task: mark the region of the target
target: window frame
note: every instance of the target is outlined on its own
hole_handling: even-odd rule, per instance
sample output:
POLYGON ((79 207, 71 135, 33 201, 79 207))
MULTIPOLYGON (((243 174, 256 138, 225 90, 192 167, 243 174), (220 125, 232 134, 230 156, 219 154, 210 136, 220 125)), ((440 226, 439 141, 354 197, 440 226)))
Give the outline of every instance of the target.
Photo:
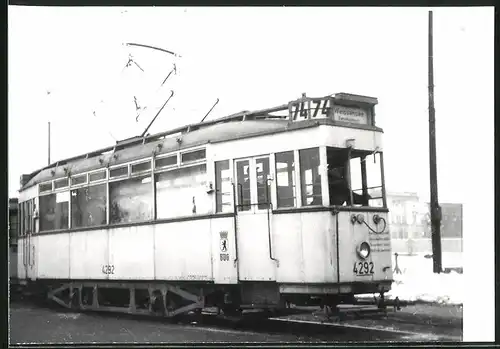
MULTIPOLYGON (((137 221, 131 222, 125 222, 111 223, 111 191, 110 184, 114 184, 120 182, 124 182, 128 180, 136 180, 139 178, 143 177, 143 179, 149 178, 152 179, 151 174, 145 173, 135 176, 130 176, 124 177, 124 176, 113 178, 113 180, 108 180, 107 185, 107 225, 112 226, 126 224, 142 223, 155 220, 156 206, 155 199, 156 201, 155 187, 153 187, 151 192, 152 198, 151 219, 137 221)), ((128 164, 128 169, 130 174, 130 164, 128 164)), ((147 184, 146 182, 142 184, 147 184)))
POLYGON ((38 185, 38 190, 39 194, 44 194, 51 193, 54 189, 54 185, 53 180, 48 181, 40 182, 38 185), (50 184, 52 188, 45 190, 42 191, 41 187, 46 184, 50 184))
POLYGON ((201 146, 203 147, 195 147, 179 151, 178 154, 178 162, 179 166, 183 167, 184 166, 188 166, 193 164, 197 164, 208 161, 207 160, 207 150, 205 146, 201 146), (205 156, 203 158, 184 162, 182 159, 183 154, 188 154, 196 152, 202 150, 205 152, 205 156))
POLYGON ((253 190, 253 183, 255 180, 252 175, 253 171, 252 160, 254 159, 251 157, 247 157, 243 158, 239 158, 233 159, 233 170, 234 174, 233 175, 235 187, 235 191, 236 195, 234 198, 234 205, 238 214, 248 213, 252 214, 253 190), (244 204, 240 202, 240 193, 239 186, 238 168, 237 164, 241 162, 248 162, 248 176, 250 184, 249 189, 250 193, 249 200, 249 204, 244 204))
MULTIPOLYGON (((54 191, 50 193, 39 194, 38 199, 38 209, 39 213, 38 217, 39 223, 39 232, 46 233, 46 232, 59 231, 66 231, 70 230, 71 224, 71 190, 69 187, 64 190, 56 191, 54 191), (68 207, 68 228, 57 229, 43 230, 41 229, 42 223, 41 225, 40 198, 42 197, 51 195, 55 195, 56 197, 56 207, 57 205, 57 195, 66 191, 67 191, 69 196, 68 207)), ((34 205, 34 199, 32 199, 33 201, 31 204, 33 209, 34 205)), ((34 210, 30 210, 32 211, 32 215, 33 217, 34 210)), ((33 221, 30 225, 34 225, 33 221)), ((33 226, 32 229, 34 228, 33 226)))
POLYGON ((97 227, 105 227, 109 225, 109 218, 108 220, 109 214, 109 187, 108 182, 102 182, 103 181, 96 183, 97 182, 92 182, 92 184, 88 183, 87 185, 81 185, 71 188, 70 189, 70 196, 69 223, 69 229, 67 230, 72 230, 91 229, 97 227), (101 186, 99 185, 103 185, 105 186, 106 196, 106 222, 103 226, 102 224, 93 226, 83 227, 72 227, 73 223, 72 216, 73 212, 72 207, 72 197, 71 192, 72 190, 76 190, 98 186, 101 186))
POLYGON ((58 192, 66 190, 70 187, 70 181, 69 177, 64 177, 57 179, 53 180, 53 192, 58 192), (61 187, 57 188, 56 187, 56 183, 64 180, 67 181, 67 184, 61 187))
MULTIPOLYGON (((326 147, 327 153, 329 149, 344 150, 348 151, 347 156, 344 166, 346 170, 346 174, 350 195, 344 207, 355 207, 358 209, 368 209, 372 211, 373 209, 387 210, 387 198, 385 186, 383 155, 383 150, 376 152, 379 156, 380 184, 380 186, 368 187, 368 181, 366 165, 366 161, 369 161, 369 157, 373 155, 371 151, 367 150, 354 149, 350 148, 326 147), (354 205, 353 191, 351 180, 352 182, 351 162, 354 158, 360 160, 360 165, 362 188, 355 188, 356 192, 361 191, 368 194, 370 189, 380 188, 380 196, 373 199, 368 199, 368 204, 370 200, 375 200, 382 199, 382 206, 358 205, 354 205), (353 151, 358 156, 352 157, 353 151), (367 153, 365 154, 359 154, 361 153, 367 153)), ((327 195, 330 195, 328 185, 327 195)))
POLYGON ((90 185, 94 184, 95 183, 100 183, 107 182, 108 180, 108 170, 105 168, 100 168, 100 169, 87 172, 87 184, 90 185), (95 180, 92 181, 90 176, 97 173, 104 173, 104 178, 102 178, 95 180))
MULTIPOLYGON (((274 171, 275 175, 274 176, 276 199, 276 209, 288 209, 295 208, 299 207, 298 197, 297 193, 298 193, 297 187, 299 186, 297 180, 298 176, 297 171, 298 165, 297 167, 298 161, 295 157, 295 150, 286 150, 288 151, 277 152, 273 153, 274 161, 274 171), (284 207, 279 205, 280 199, 278 192, 278 167, 277 169, 278 162, 275 157, 279 154, 284 154, 286 153, 291 153, 292 161, 292 173, 291 184, 293 196, 293 205, 284 207)), ((288 170, 287 172, 286 172, 288 177, 288 170)), ((289 180, 289 178, 286 179, 289 180)))
POLYGON ((267 155, 263 155, 252 157, 253 161, 255 181, 255 209, 258 211, 272 210, 273 206, 272 193, 273 189, 272 182, 268 179, 275 177, 273 169, 272 158, 270 154, 265 154, 267 155), (267 160, 268 164, 268 173, 265 179, 265 193, 267 197, 267 202, 260 203, 258 193, 259 195, 259 186, 258 179, 257 164, 258 160, 263 160, 267 160), (261 208, 261 205, 266 206, 261 208))
MULTIPOLYGON (((301 199, 300 203, 300 207, 316 207, 325 206, 325 199, 323 196, 324 190, 323 186, 323 182, 324 173, 322 165, 321 146, 316 146, 318 147, 314 147, 304 148, 298 149, 298 158, 299 178, 300 182, 299 182, 301 199), (304 203, 304 199, 307 199, 307 191, 305 198, 302 189, 306 189, 307 184, 303 188, 302 181, 303 181, 302 174, 302 168, 303 164, 300 158, 301 151, 312 150, 314 149, 317 150, 319 163, 318 166, 318 174, 321 176, 320 189, 321 194, 319 196, 321 199, 321 203, 316 205, 309 205, 306 203, 304 203)), ((313 187, 313 194, 314 192, 314 177, 312 185, 313 187)), ((314 199, 314 194, 312 196, 314 199)))
POLYGON ((88 172, 84 172, 86 173, 76 174, 71 176, 69 185, 70 189, 73 188, 78 188, 86 185, 89 184, 89 176, 88 172), (85 177, 85 181, 83 183, 73 184, 73 179, 76 177, 85 177))
MULTIPOLYGON (((231 186, 231 190, 229 192, 229 202, 230 208, 229 212, 234 212, 234 177, 233 165, 234 159, 226 159, 224 160, 213 160, 214 184, 214 202, 215 200, 214 210, 215 214, 226 213, 223 209, 224 205, 224 201, 222 199, 223 195, 222 188, 222 171, 229 171, 229 181, 231 186), (227 163, 227 168, 220 171, 221 176, 221 180, 219 184, 220 186, 220 195, 217 191, 217 180, 218 176, 217 167, 217 163, 227 163), (221 203, 219 208, 218 204, 218 196, 219 194, 221 198, 221 203)), ((207 176, 208 174, 208 166, 207 168, 207 176)))
POLYGON ((129 178, 130 176, 130 163, 122 163, 122 164, 111 166, 107 169, 107 176, 108 182, 113 182, 129 178), (127 169, 127 173, 126 174, 122 174, 114 177, 111 176, 111 171, 119 169, 123 169, 121 168, 125 168, 127 169))
POLYGON ((179 152, 170 152, 172 153, 162 154, 160 156, 154 157, 153 162, 153 166, 152 170, 156 172, 173 169, 179 167, 179 152), (159 160, 166 158, 173 157, 175 156, 176 158, 176 163, 174 164, 158 167, 156 165, 156 161, 159 160))
MULTIPOLYGON (((154 219, 157 220, 157 204, 158 206, 157 197, 157 190, 156 186, 157 182, 157 175, 160 175, 164 173, 171 172, 182 169, 185 169, 193 167, 198 167, 203 165, 205 166, 205 170, 206 182, 209 183, 211 177, 209 172, 210 168, 209 164, 205 161, 203 162, 189 163, 189 165, 180 166, 173 168, 173 167, 166 169, 154 171, 152 180, 153 184, 153 190, 155 199, 154 202, 154 219)), ((160 218, 160 220, 170 219, 172 218, 160 218)), ((195 213, 194 215, 203 215, 201 214, 195 213)), ((212 199, 214 201, 215 194, 212 199)), ((213 209, 213 201, 212 203, 212 211, 213 209)), ((180 217, 187 217, 185 216, 177 216, 180 217)))
MULTIPOLYGON (((72 176, 68 177, 68 186, 62 187, 54 190, 54 180, 47 181, 39 183, 38 185, 50 184, 52 189, 37 193, 37 198, 50 195, 56 195, 62 192, 68 191, 70 196, 68 218, 68 228, 63 230, 71 231, 95 227, 72 227, 71 216, 72 215, 71 208, 72 200, 71 191, 73 190, 100 185, 106 185, 106 226, 113 226, 123 224, 121 223, 110 223, 110 192, 109 194, 110 183, 128 180, 134 178, 151 176, 151 180, 153 193, 153 207, 154 205, 152 220, 156 220, 156 203, 155 177, 156 174, 175 170, 181 168, 188 168, 205 164, 208 168, 207 157, 199 160, 186 162, 181 165, 180 160, 181 153, 188 153, 200 150, 206 150, 205 146, 201 147, 195 147, 181 151, 177 151, 159 155, 159 156, 147 157, 107 167, 79 173, 72 176), (176 160, 175 164, 158 168, 154 166, 156 160, 175 156, 176 160), (152 163, 150 169, 133 173, 132 166, 138 164, 146 163, 148 162, 152 163), (127 174, 110 178, 110 170, 127 167, 127 174), (85 182, 77 184, 72 184, 72 177, 85 176, 85 182), (96 180, 91 181, 91 175, 101 173, 105 176, 96 180)), ((55 230, 44 230, 43 232, 59 231, 60 229, 55 230)), ((207 182, 211 181, 207 171, 207 182)), ((20 207, 20 212, 26 210, 20 207)), ((19 226, 24 225, 24 220, 19 226)), ((23 203, 19 203, 21 207, 23 203)))
POLYGON ((131 178, 140 176, 153 172, 154 163, 152 158, 148 158, 146 159, 140 160, 129 163, 129 177, 131 178), (149 163, 150 167, 148 169, 134 172, 133 170, 133 166, 135 166, 140 165, 148 163, 149 163))

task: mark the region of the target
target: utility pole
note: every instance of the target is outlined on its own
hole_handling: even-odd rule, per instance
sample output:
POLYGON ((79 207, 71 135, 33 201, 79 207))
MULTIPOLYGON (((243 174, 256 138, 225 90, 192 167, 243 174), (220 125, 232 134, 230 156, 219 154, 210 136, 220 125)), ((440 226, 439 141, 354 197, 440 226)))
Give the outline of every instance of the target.
POLYGON ((429 108, 429 135, 430 179, 430 207, 431 215, 432 237, 433 263, 433 272, 439 274, 442 270, 441 237, 441 211, 438 200, 437 177, 436 143, 435 126, 434 92, 433 75, 433 15, 432 11, 429 11, 429 40, 428 75, 429 108))
POLYGON ((51 143, 50 126, 50 120, 48 123, 48 164, 49 166, 51 162, 50 157, 51 151, 50 146, 51 148, 51 143))

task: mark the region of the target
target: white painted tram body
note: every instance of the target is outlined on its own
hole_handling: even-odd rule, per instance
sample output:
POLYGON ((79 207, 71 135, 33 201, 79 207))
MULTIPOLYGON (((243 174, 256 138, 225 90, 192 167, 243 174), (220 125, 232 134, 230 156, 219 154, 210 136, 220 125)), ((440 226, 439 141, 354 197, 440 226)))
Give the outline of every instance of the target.
POLYGON ((128 291, 127 311, 138 311, 143 301, 138 299, 138 293, 146 295, 145 311, 155 311, 154 300, 161 299, 163 313, 173 315, 186 311, 214 305, 230 310, 252 307, 281 307, 286 299, 296 302, 313 296, 328 304, 335 304, 356 294, 388 291, 392 282, 391 254, 384 183, 382 132, 374 123, 375 98, 344 94, 320 98, 302 98, 279 107, 255 112, 246 112, 156 135, 122 141, 109 148, 56 163, 23 177, 19 200, 20 222, 19 226, 17 272, 18 278, 50 288, 49 297, 67 306, 116 309, 117 305, 109 305, 119 297, 102 295, 100 289, 128 291))

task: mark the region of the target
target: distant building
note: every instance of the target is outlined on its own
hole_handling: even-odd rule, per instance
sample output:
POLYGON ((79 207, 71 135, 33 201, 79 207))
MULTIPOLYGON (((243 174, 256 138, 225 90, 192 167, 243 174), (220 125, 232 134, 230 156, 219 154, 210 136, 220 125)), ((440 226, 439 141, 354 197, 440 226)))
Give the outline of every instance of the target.
POLYGON ((423 214, 425 214, 422 209, 417 193, 387 193, 387 203, 389 210, 389 225, 392 239, 405 239, 418 237, 422 231, 422 226, 421 219, 423 214))
MULTIPOLYGON (((431 240, 432 230, 430 222, 430 214, 429 203, 421 202, 416 193, 407 193, 387 192, 387 203, 389 210, 389 227, 391 234, 393 252, 404 253, 427 253, 432 251, 432 244, 431 240)), ((463 205, 456 203, 440 203, 442 213, 441 230, 442 252, 462 252, 463 248, 463 241, 462 236, 463 232, 462 221, 463 205)))
MULTIPOLYGON (((441 230, 441 234, 442 238, 462 238, 462 226, 463 220, 462 218, 463 208, 462 204, 448 203, 440 203, 442 215, 441 230)), ((430 222, 430 214, 429 205, 430 204, 426 203, 427 207, 427 211, 425 219, 425 228, 424 233, 426 237, 431 238, 432 230, 430 222)))

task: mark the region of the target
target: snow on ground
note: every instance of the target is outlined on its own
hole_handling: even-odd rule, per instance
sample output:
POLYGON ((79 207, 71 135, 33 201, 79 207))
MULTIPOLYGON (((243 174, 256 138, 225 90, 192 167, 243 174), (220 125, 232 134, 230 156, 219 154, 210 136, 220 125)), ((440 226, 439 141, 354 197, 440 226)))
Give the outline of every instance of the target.
MULTIPOLYGON (((425 254, 418 254, 411 256, 403 255, 398 257, 398 265, 402 274, 394 273, 393 276, 395 281, 392 286, 392 290, 387 294, 392 298, 399 297, 400 300, 414 301, 418 300, 422 301, 435 302, 443 304, 463 304, 463 274, 460 274, 453 270, 449 273, 433 274, 433 258, 425 258, 425 254)), ((462 267, 462 253, 443 253, 442 264, 443 268, 462 267)), ((393 256, 393 271, 396 266, 393 256)))
MULTIPOLYGON (((463 274, 460 274, 453 270, 449 273, 433 274, 433 258, 425 258, 425 254, 416 254, 411 256, 403 255, 398 255, 398 265, 401 273, 393 273, 394 282, 391 291, 386 294, 391 300, 398 296, 400 300, 411 301, 423 301, 444 304, 463 304, 463 294, 464 284, 463 274)), ((443 253, 442 261, 443 269, 447 268, 462 267, 462 253, 443 253)), ((393 255, 393 271, 395 270, 396 264, 393 255)))

